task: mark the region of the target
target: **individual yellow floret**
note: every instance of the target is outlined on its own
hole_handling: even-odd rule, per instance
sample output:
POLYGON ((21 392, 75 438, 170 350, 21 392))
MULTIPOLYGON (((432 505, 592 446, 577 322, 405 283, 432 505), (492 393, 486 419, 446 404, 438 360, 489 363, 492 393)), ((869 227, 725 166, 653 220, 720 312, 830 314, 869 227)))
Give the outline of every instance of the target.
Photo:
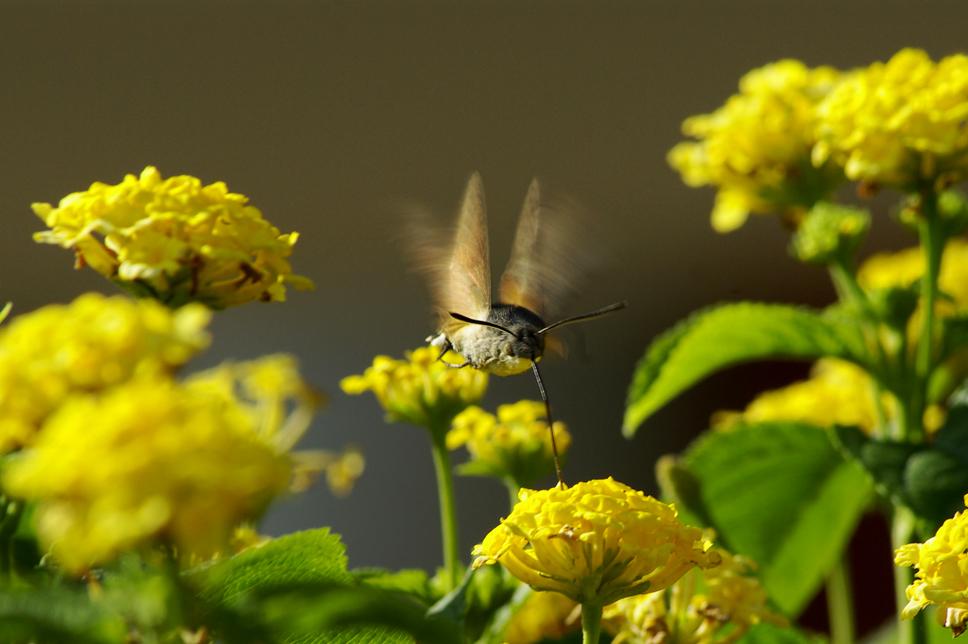
POLYGON ((47 203, 34 203, 32 208, 51 230, 34 234, 37 242, 56 244, 75 251, 78 268, 89 265, 137 297, 153 297, 175 308, 191 300, 219 309, 255 301, 284 301, 286 282, 301 290, 314 287, 309 278, 293 275, 287 259, 299 234, 280 234, 243 195, 229 192, 222 181, 204 187, 198 178, 178 175, 164 180, 154 167, 147 167, 138 178, 130 174, 118 185, 95 183, 87 191, 69 194, 55 207, 47 203))

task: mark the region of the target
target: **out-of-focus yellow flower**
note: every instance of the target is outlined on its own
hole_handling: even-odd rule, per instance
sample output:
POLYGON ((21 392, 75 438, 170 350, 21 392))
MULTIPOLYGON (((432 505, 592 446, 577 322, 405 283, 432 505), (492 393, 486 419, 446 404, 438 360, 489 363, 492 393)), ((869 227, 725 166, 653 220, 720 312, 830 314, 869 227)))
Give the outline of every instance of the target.
POLYGON ((209 344, 209 337, 204 329, 212 314, 202 305, 186 306, 174 312, 151 300, 133 301, 125 296, 107 297, 94 292, 80 296, 70 305, 51 305, 13 319, 0 333, 0 454, 31 444, 44 419, 72 392, 95 392, 125 381, 133 376, 171 372, 209 344))
MULTIPOLYGON (((867 290, 882 289, 897 287, 908 287, 920 280, 925 270, 925 262, 923 251, 920 246, 893 253, 878 253, 869 258, 858 270, 857 279, 860 285, 867 290)), ((951 304, 959 311, 968 310, 968 240, 961 238, 955 238, 948 241, 942 254, 938 285, 941 292, 949 297, 952 303, 947 305, 943 301, 939 302, 939 313, 951 312, 951 304)))
POLYGON ((273 354, 249 361, 227 362, 217 367, 194 374, 185 380, 186 386, 219 396, 248 415, 260 438, 280 454, 287 454, 292 460, 294 477, 291 486, 293 491, 302 491, 309 487, 318 474, 325 472, 331 490, 340 497, 349 494, 356 480, 363 472, 365 462, 360 448, 352 447, 339 454, 326 450, 291 450, 308 429, 315 413, 325 401, 325 396, 302 379, 296 358, 288 354, 273 354))
POLYGON ((708 552, 711 545, 697 528, 684 525, 678 520, 675 508, 609 478, 541 491, 522 489, 512 513, 473 550, 478 557, 473 566, 501 563, 510 573, 536 590, 556 591, 579 603, 602 606, 632 595, 660 590, 672 584, 692 568, 716 566, 720 560, 719 554, 708 552))
POLYGON ((220 396, 175 384, 167 378, 137 378, 97 395, 78 395, 66 400, 48 420, 34 445, 4 472, 3 485, 13 495, 38 502, 38 534, 64 568, 77 574, 96 564, 109 561, 121 551, 160 543, 174 546, 180 557, 188 559, 226 551, 236 525, 259 515, 273 497, 284 491, 291 476, 289 461, 260 439, 247 414, 220 396))
MULTIPOLYGON (((546 409, 542 402, 524 400, 514 404, 498 406, 497 417, 475 406, 462 411, 453 421, 453 427, 446 436, 447 447, 452 450, 464 445, 471 456, 471 461, 462 466, 462 473, 492 476, 504 480, 509 478, 519 487, 530 485, 540 478, 555 471, 551 435, 546 420, 546 409)), ((571 437, 563 423, 554 422, 554 435, 559 456, 564 456, 571 441, 571 437)))
POLYGON ((752 626, 762 621, 787 626, 787 620, 767 608, 768 597, 752 573, 756 567, 753 561, 718 548, 713 550, 722 557, 722 565, 686 574, 671 587, 659 592, 625 598, 606 608, 604 614, 604 627, 613 634, 615 643, 650 644, 657 642, 668 644, 729 644, 738 640, 752 626), (698 592, 698 582, 701 578, 706 592, 698 592))
MULTIPOLYGON (((875 391, 873 381, 863 369, 849 362, 832 358, 824 358, 817 361, 812 368, 810 378, 779 389, 761 393, 739 414, 721 412, 714 416, 713 425, 718 428, 727 428, 740 422, 750 424, 781 421, 800 422, 828 428, 837 424, 857 427, 871 434, 877 423, 877 412, 874 401, 875 391)), ((884 394, 883 403, 887 409, 893 409, 893 399, 884 394)))
POLYGON ((846 175, 853 180, 867 180, 911 191, 925 184, 943 188, 968 177, 968 129, 964 126, 968 113, 968 57, 958 54, 934 63, 923 50, 903 49, 885 63, 876 63, 845 78, 818 107, 817 131, 819 140, 813 152, 814 163, 821 164, 831 158, 844 167, 846 175))
POLYGON ((547 639, 558 640, 567 634, 580 628, 580 611, 576 602, 558 592, 532 592, 508 624, 504 634, 505 644, 533 644, 547 639))
MULTIPOLYGON (((480 401, 486 389, 488 377, 486 372, 470 369, 459 369, 451 367, 438 360, 439 350, 429 347, 422 347, 406 353, 407 360, 396 360, 386 356, 377 356, 372 365, 360 376, 348 376, 339 383, 344 392, 355 395, 371 390, 387 412, 388 420, 406 422, 427 428, 432 432, 446 432, 454 418, 467 407, 480 401)), ((460 360, 452 352, 444 360, 460 360)))
MULTIPOLYGON (((952 519, 946 520, 934 536, 923 543, 906 544, 895 551, 895 564, 917 568, 915 581, 905 589, 908 602, 901 614, 901 619, 911 619, 922 609, 930 605, 937 605, 936 618, 939 623, 952 630, 955 636, 962 634, 968 627, 968 510, 957 513, 952 519)), ((968 506, 968 495, 964 500, 968 506)))
POLYGON ((293 274, 287 259, 299 234, 280 234, 243 195, 229 192, 222 181, 204 187, 198 178, 178 175, 164 180, 154 167, 147 167, 138 178, 128 174, 118 186, 95 183, 86 191, 67 195, 56 208, 47 203, 33 203, 32 208, 51 230, 34 235, 37 242, 57 244, 75 250, 78 268, 89 265, 137 297, 154 297, 174 308, 188 301, 199 301, 217 310, 254 301, 284 301, 286 282, 301 290, 314 287, 310 279, 293 274))
POLYGON ((811 162, 811 151, 815 143, 815 107, 840 80, 839 72, 829 67, 810 69, 797 60, 783 60, 749 72, 740 80, 740 93, 730 97, 724 105, 711 114, 690 117, 683 123, 682 132, 701 141, 680 143, 669 152, 668 162, 681 173, 685 183, 691 186, 714 185, 718 190, 712 216, 712 227, 721 233, 739 228, 751 213, 779 213, 795 218, 819 200, 826 197, 842 180, 842 170, 830 163, 816 168, 811 162))

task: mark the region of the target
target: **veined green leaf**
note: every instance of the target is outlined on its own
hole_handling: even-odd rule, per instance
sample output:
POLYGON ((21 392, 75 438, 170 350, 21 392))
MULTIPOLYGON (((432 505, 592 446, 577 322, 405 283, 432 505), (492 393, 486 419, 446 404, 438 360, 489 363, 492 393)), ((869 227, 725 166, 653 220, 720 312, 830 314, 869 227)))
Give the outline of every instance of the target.
POLYGON ((724 304, 699 312, 656 339, 636 368, 628 398, 623 431, 630 438, 642 422, 677 395, 718 370, 741 363, 759 359, 780 358, 811 360, 825 356, 848 358, 863 355, 863 344, 857 328, 837 322, 821 313, 798 307, 753 303, 724 304))
POLYGON ((261 588, 276 588, 284 586, 315 582, 330 582, 349 583, 353 577, 346 571, 345 548, 337 535, 330 534, 328 527, 287 535, 241 553, 202 570, 194 569, 186 574, 189 578, 202 579, 202 598, 214 604, 230 604, 261 588))
POLYGON ((700 501, 719 539, 729 550, 750 556, 759 563, 762 582, 771 599, 786 613, 796 615, 804 608, 819 588, 826 574, 839 559, 872 495, 869 479, 858 465, 845 459, 832 445, 824 429, 790 422, 736 427, 727 431, 707 432, 691 446, 679 463, 698 481, 700 501))

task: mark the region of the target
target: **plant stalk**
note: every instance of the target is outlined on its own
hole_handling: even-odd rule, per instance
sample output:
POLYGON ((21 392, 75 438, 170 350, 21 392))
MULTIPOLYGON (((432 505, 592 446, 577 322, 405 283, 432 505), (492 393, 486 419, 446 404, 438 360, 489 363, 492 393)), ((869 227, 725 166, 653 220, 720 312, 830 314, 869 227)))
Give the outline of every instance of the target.
POLYGON ((831 644, 852 644, 855 638, 854 606, 848 558, 846 553, 834 567, 825 582, 829 624, 831 635, 831 644))
POLYGON ((603 611, 603 606, 598 603, 582 603, 582 622, 583 644, 598 644, 601 630, 601 623, 603 611))
MULTIPOLYGON (((914 540, 914 533, 916 521, 914 513, 907 506, 895 505, 891 531, 892 541, 892 546, 895 550, 914 540)), ((899 624, 898 639, 899 644, 927 644, 927 625, 924 611, 921 611, 910 620, 900 620, 899 624)), ((914 571, 910 567, 893 566, 897 612, 899 616, 907 602, 906 591, 907 586, 911 584, 914 578, 914 571)))
POLYGON ((907 439, 911 442, 920 443, 924 441, 923 416, 926 405, 927 388, 928 380, 934 367, 935 345, 935 306, 939 296, 938 281, 944 244, 944 232, 937 213, 937 198, 933 191, 927 191, 922 200, 923 218, 918 227, 921 245, 925 260, 925 270, 921 282, 920 315, 920 324, 915 362, 916 386, 911 407, 912 421, 909 425, 907 439))
POLYGON ((455 498, 452 473, 449 455, 445 440, 446 432, 435 432, 431 432, 434 463, 437 479, 442 531, 444 579, 445 592, 449 592, 455 589, 459 582, 460 561, 455 498))

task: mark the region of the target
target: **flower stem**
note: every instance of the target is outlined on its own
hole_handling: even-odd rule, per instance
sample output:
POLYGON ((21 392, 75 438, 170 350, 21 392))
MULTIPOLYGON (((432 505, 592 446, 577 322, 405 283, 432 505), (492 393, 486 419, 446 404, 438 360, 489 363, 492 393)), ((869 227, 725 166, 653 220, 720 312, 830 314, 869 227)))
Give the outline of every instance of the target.
POLYGON ((907 440, 918 443, 923 442, 924 438, 922 423, 923 414, 926 404, 926 393, 928 380, 934 367, 935 345, 935 305, 939 294, 938 281, 944 244, 944 232, 937 214, 937 198, 933 191, 927 191, 922 199, 923 218, 919 224, 919 236, 925 259, 925 270, 921 282, 920 321, 917 350, 915 358, 915 372, 917 379, 917 384, 911 411, 915 422, 909 423, 907 440))
POLYGON ((582 622, 583 644, 598 644, 600 636, 603 606, 598 603, 582 603, 582 622))
POLYGON ((433 455, 437 479, 441 520, 443 551, 444 584, 445 592, 450 592, 458 586, 460 562, 455 498, 449 454, 445 440, 445 432, 431 432, 432 439, 433 455))
POLYGON ((831 644, 851 644, 855 637, 854 608, 848 558, 845 554, 835 566, 826 580, 825 585, 831 637, 831 644))
POLYGON ((509 493, 509 499, 511 511, 519 501, 518 495, 521 488, 517 484, 512 477, 506 477, 504 481, 509 493))
MULTIPOLYGON (((907 506, 895 505, 891 531, 892 541, 892 546, 895 550, 913 541, 916 519, 914 514, 907 506)), ((901 620, 899 624, 899 644, 927 644, 927 626, 923 610, 908 620, 901 620)), ((898 616, 907 603, 906 588, 912 583, 914 572, 911 568, 893 565, 896 602, 898 616)))

